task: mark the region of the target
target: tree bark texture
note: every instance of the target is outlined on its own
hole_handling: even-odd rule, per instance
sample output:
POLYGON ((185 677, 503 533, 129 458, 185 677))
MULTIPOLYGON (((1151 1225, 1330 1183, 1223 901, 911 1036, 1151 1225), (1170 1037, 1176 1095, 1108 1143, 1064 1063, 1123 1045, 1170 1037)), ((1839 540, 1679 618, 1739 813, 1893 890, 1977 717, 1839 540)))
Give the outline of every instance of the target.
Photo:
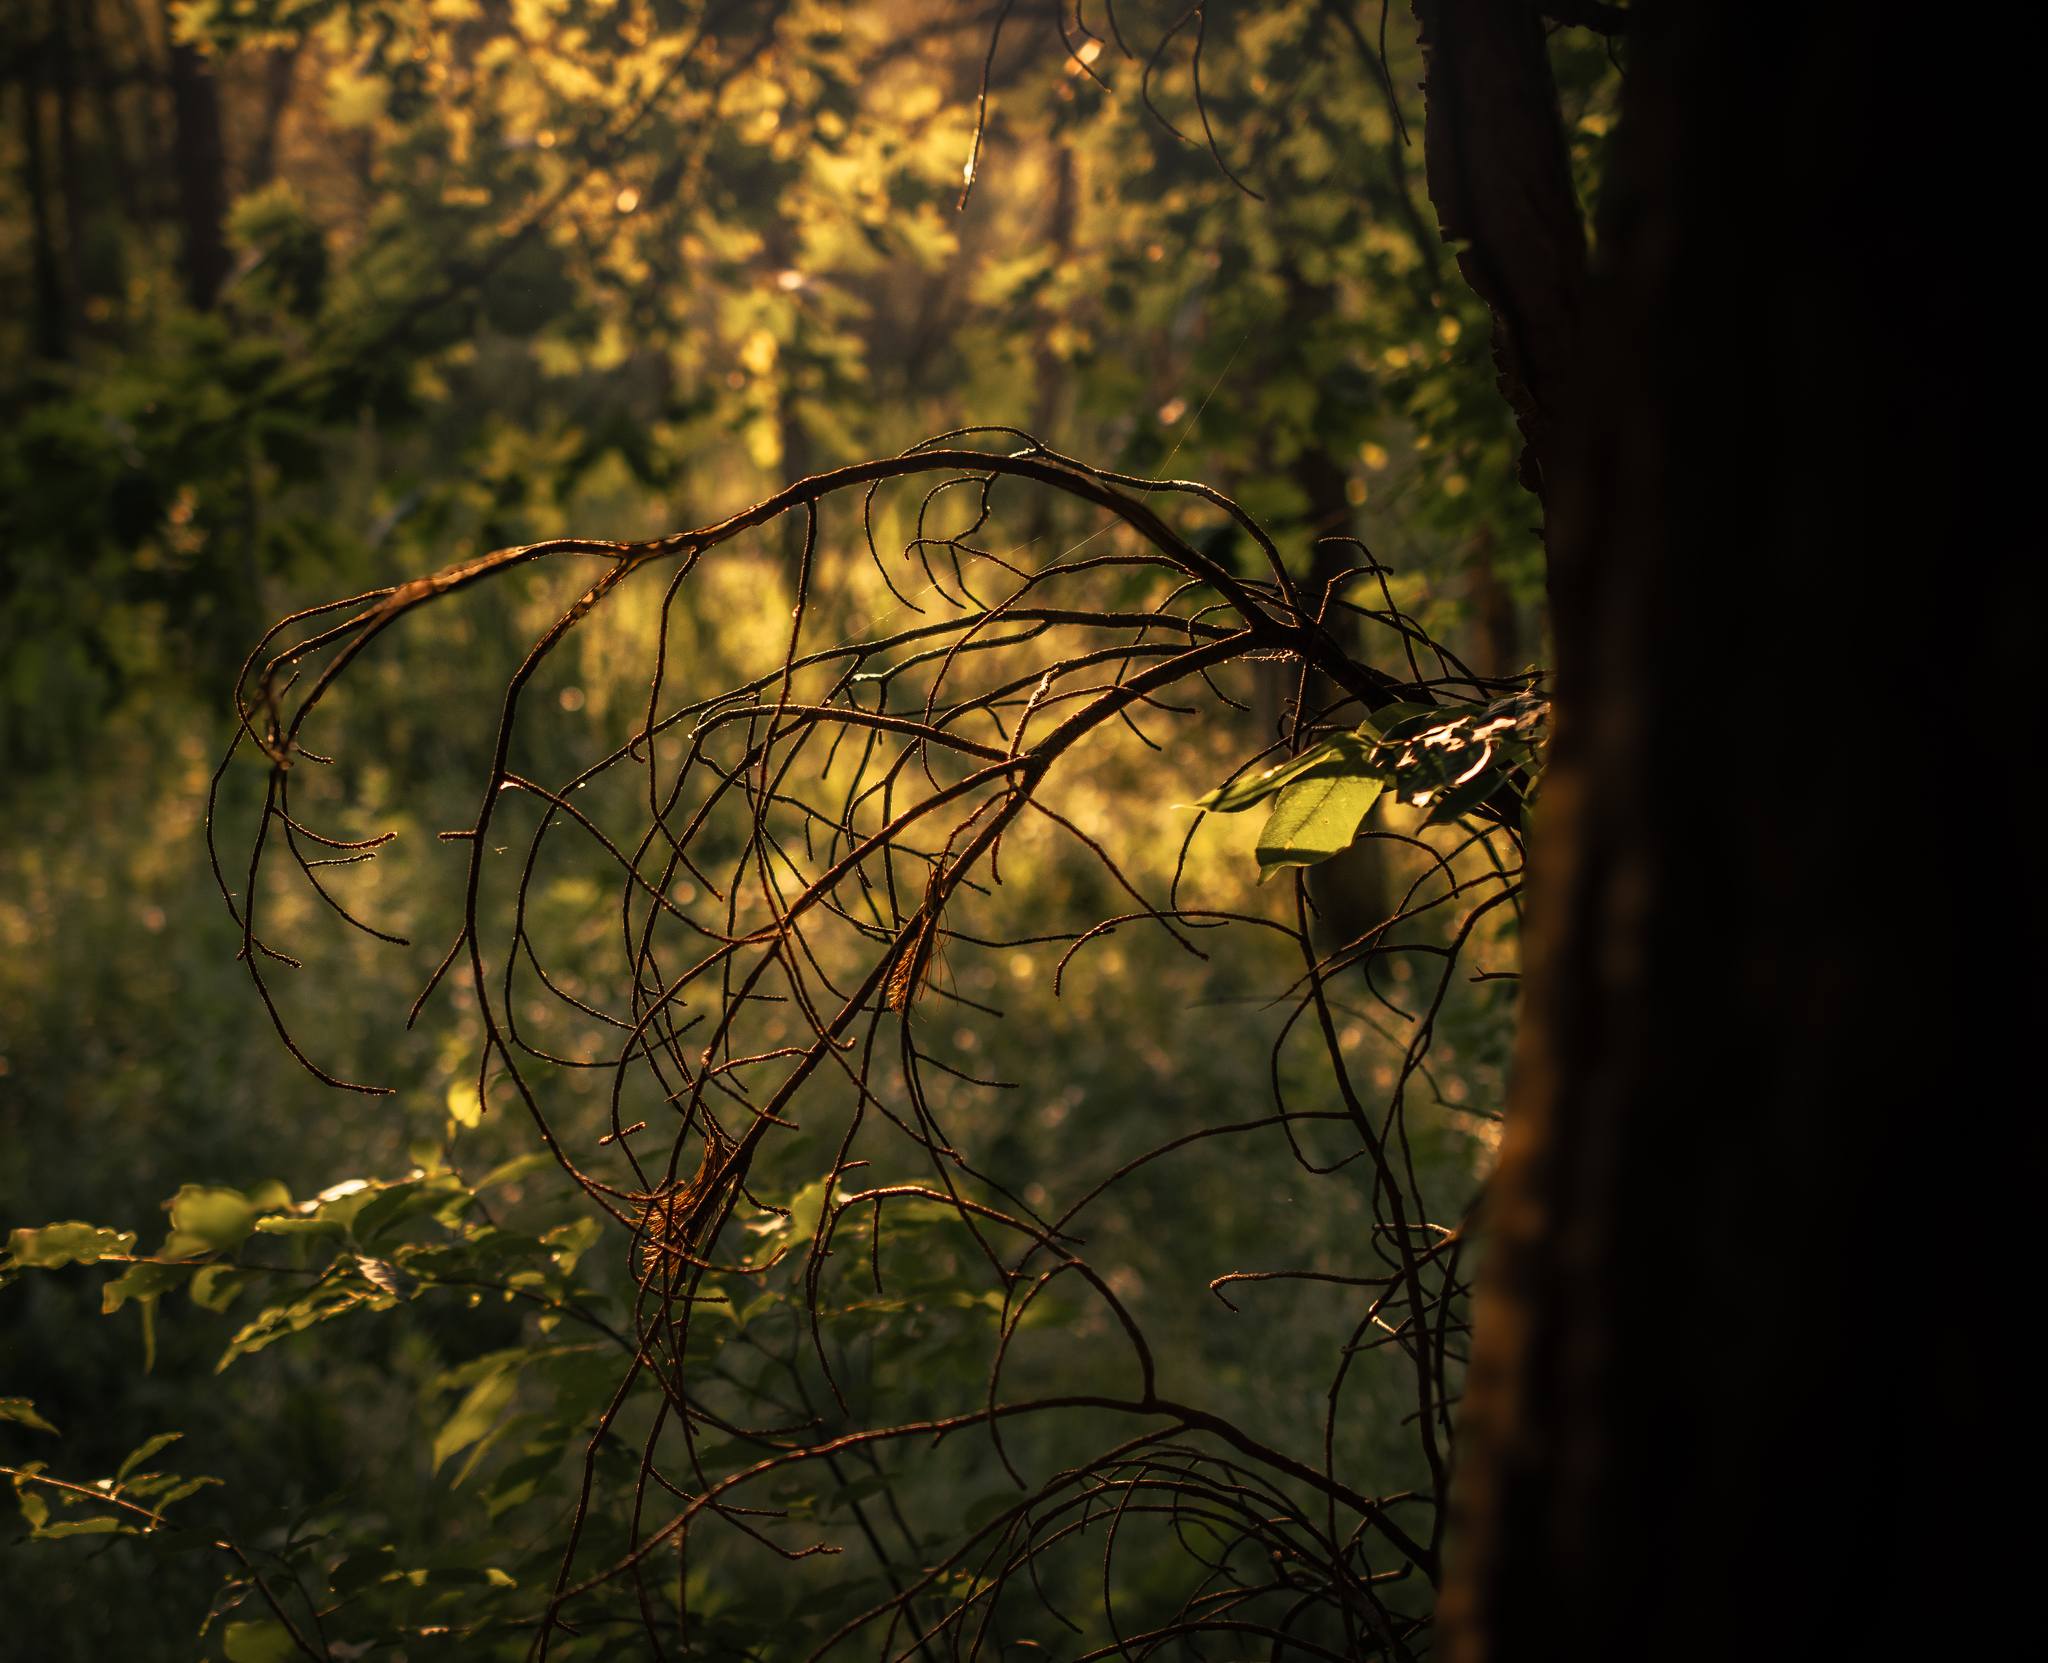
POLYGON ((1539 11, 1531 0, 1415 0, 1425 62, 1425 166, 1429 192, 1443 236, 1456 248, 1460 272, 1494 314, 1493 349, 1503 389, 1524 435, 1523 481, 1542 497, 1560 432, 1575 419, 1586 265, 1586 242, 1539 11))
MULTIPOLYGON (((2004 1469, 2038 1448, 2030 1402, 1993 1421, 2006 1266, 1989 1244, 2020 1199, 2000 1170, 2001 1101, 2039 1089, 1998 1079, 2028 1030, 2010 931, 2041 886, 2031 867, 1994 858, 2028 763, 1996 717, 2034 631, 2033 590, 1987 507, 2025 473, 2008 419, 1972 420, 2019 371, 1951 346, 1953 329, 1991 306, 1997 265, 1968 256, 1987 226, 2018 100, 1991 84, 1943 102, 1938 143, 1918 99, 1925 39, 1847 3, 1771 10, 1652 0, 1630 10, 1626 89, 1566 402, 1532 399, 1558 615, 1555 742, 1537 817, 1523 1027, 1476 1318, 1442 1638, 1453 1661, 1992 1655, 1970 1641, 1999 1540, 2025 1540, 1983 1505, 2004 1469)), ((1509 362, 1547 361, 1525 335, 1509 362)))

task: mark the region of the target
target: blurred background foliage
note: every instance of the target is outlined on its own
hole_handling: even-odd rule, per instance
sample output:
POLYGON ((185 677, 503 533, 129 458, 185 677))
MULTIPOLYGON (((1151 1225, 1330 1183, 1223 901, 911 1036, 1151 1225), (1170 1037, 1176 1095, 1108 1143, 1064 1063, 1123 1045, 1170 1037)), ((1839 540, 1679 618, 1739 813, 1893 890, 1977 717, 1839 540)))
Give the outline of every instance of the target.
MULTIPOLYGON (((399 1641, 333 1655, 429 1655, 434 1627, 512 1584, 545 1585, 594 1390, 558 1303, 617 1308, 568 1211, 517 1169, 476 1199, 484 1175, 523 1152, 518 1130, 470 1111, 461 989, 444 1020, 399 1032, 417 978, 363 938, 333 942, 308 1008, 335 1065, 400 1087, 382 1102, 327 1094, 282 1054, 250 993, 198 836, 235 665, 281 612, 554 533, 637 538, 715 519, 795 477, 971 422, 1012 424, 1099 465, 1213 481, 1272 527, 1301 576, 1328 575, 1316 536, 1359 535, 1390 570, 1393 597, 1483 673, 1512 674, 1541 658, 1539 550, 1479 309, 1438 240, 1420 176, 1418 59, 1407 18, 1325 0, 1215 8, 1201 70, 1215 153, 1203 144, 1184 52, 1154 74, 1039 5, 646 0, 16 0, 0 22, 0 270, 17 302, 0 321, 0 1224, 86 1219, 154 1241, 182 1184, 240 1190, 250 1209, 188 1191, 184 1212, 240 1242, 256 1213, 354 1179, 395 1183, 473 1252, 479 1215, 506 1235, 491 1288, 414 1303, 369 1281, 354 1291, 375 1321, 325 1322, 213 1373, 228 1340, 277 1295, 223 1284, 106 1301, 94 1274, 23 1275, 0 1291, 1 1394, 32 1400, 63 1436, 0 1421, 7 1461, 96 1476, 163 1429, 186 1438, 153 1459, 224 1480, 177 1505, 217 1511, 239 1540, 330 1574, 399 1641), (963 209, 979 79, 1000 8, 987 128, 963 209), (542 1359, 514 1397, 507 1359, 542 1359)), ((959 1030, 980 1068, 1023 1081, 1033 1112, 977 1110, 993 1170, 1107 1169, 1172 1125, 1263 1113, 1275 965, 1248 951, 1197 964, 1121 937, 1052 996, 1046 975, 1018 976, 1006 1023, 959 1030)), ((434 830, 462 823, 503 677, 560 594, 541 581, 432 618, 380 661, 347 718, 380 752, 334 809, 350 836, 398 827, 426 849, 349 890, 428 948, 451 933, 454 901, 434 830)), ((266 1656, 279 1637, 249 1593, 197 1640, 225 1567, 115 1539, 9 1544, 0 1595, 27 1658, 266 1656)), ((1213 1273, 1256 1263, 1277 1232, 1298 1260, 1339 1252, 1352 1213, 1302 1210, 1285 1153, 1180 1160, 1103 1226, 1142 1288, 1162 1218, 1198 1219, 1213 1273)), ((1333 1338, 1311 1292, 1155 1314, 1219 1399, 1277 1402, 1313 1439, 1333 1338)), ((1270 739, 1275 692, 1243 688, 1260 717, 1216 725, 1163 760, 1105 759, 1083 816, 1148 876, 1171 872, 1192 801, 1270 739)), ((1512 1007, 1505 980, 1460 991, 1430 1060, 1443 1108, 1419 1151, 1462 1183, 1485 1165, 1512 1007)), ((714 1655, 789 1655, 820 1624, 862 1571, 849 1559, 806 1618, 760 1554, 700 1572, 714 1655)), ((691 675, 722 686, 780 647, 776 548, 690 597, 691 675)), ((938 1399, 955 1369, 972 1397, 983 1353, 948 1339, 960 1268, 941 1250, 905 1253, 905 1323, 930 1344, 873 1389, 938 1399)), ((550 696, 562 716, 535 767, 563 769, 641 671, 596 634, 550 696)), ((1560 36, 1553 50, 1588 196, 1615 80, 1598 46, 1560 36)), ((1014 856, 1013 917, 1096 901, 1050 836, 1014 856)), ((1221 825, 1196 845, 1205 881, 1260 906, 1247 826, 1221 825)), ((989 1480, 966 1450, 920 1479, 967 1507, 989 1480)), ((568 873, 538 903, 572 931, 599 891, 568 873)), ((1395 856, 1357 853, 1346 881, 1382 898, 1402 879, 1395 856)), ((708 1365, 749 1372, 748 1330, 784 1320, 771 1300, 708 1365)), ((1118 14, 1142 44, 1181 8, 1128 4, 1118 14)), ((889 602, 847 571, 848 622, 889 602)), ((1219 558, 1251 559, 1219 524, 1202 532, 1219 558)), ((846 1354, 882 1355, 872 1315, 846 1354)), ((1346 1045, 1394 1050, 1363 1017, 1346 1045)), ((1015 967, 956 963, 963 987, 1015 967)), ((320 1264, 317 1231, 277 1247, 320 1264)), ((1512 968, 1506 925, 1486 968, 1512 968)))

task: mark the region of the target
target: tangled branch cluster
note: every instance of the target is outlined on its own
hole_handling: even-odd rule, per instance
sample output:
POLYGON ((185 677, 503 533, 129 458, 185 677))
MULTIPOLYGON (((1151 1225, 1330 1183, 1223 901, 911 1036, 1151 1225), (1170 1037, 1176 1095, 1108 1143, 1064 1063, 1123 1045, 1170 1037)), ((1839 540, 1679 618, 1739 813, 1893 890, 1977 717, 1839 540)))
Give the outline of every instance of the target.
POLYGON ((1414 1656, 1438 1570, 1465 1313, 1466 1194, 1426 1196, 1409 1141, 1411 1102, 1465 947, 1487 916, 1516 906, 1520 843, 1513 810, 1487 808, 1449 839, 1409 837, 1423 871, 1388 917, 1346 940, 1322 922, 1298 873, 1281 908, 1203 906, 1183 892, 1188 849, 1166 893, 1149 895, 1106 840, 1063 811, 1054 787, 1090 740, 1238 723, 1244 685, 1289 683, 1278 740, 1242 767, 1263 768, 1382 707, 1497 695, 1397 609, 1369 558, 1314 598, 1302 594, 1268 533, 1218 491, 1091 468, 1012 430, 973 429, 800 481, 725 521, 644 543, 555 538, 294 615, 273 628, 243 671, 236 742, 268 762, 262 807, 232 879, 210 818, 217 869, 255 984, 294 1055, 327 1083, 357 1092, 294 1033, 273 986, 288 953, 265 934, 263 874, 274 865, 354 922, 325 866, 370 858, 383 842, 322 836, 293 807, 312 719, 376 640, 412 614, 541 562, 595 560, 600 570, 511 673, 470 826, 461 928, 413 1009, 452 979, 475 992, 482 1096, 521 1108, 563 1176, 608 1220, 633 1309, 618 1389, 593 1432, 555 1583, 535 1618, 535 1651, 604 1621, 640 1623, 655 1656, 692 1635, 687 1568, 712 1531, 732 1531, 791 1561, 839 1547, 780 1501, 791 1474, 865 1475, 847 1534, 883 1591, 813 1652, 966 1658, 1052 1623, 1084 1657, 1176 1651, 1202 1634, 1264 1640, 1278 1656, 1414 1656), (948 959, 1057 946, 1060 965, 1119 927, 1157 931, 1191 954, 1242 931, 1285 939, 1299 969, 1279 1000, 1269 1110, 1180 1129, 1101 1175, 1063 1159, 1027 1187, 985 1168, 948 1105, 1001 1087, 940 1056, 932 1013, 980 1011, 948 959), (1201 1378, 1171 1378, 1124 1276, 1090 1260, 1076 1225, 1153 1162, 1284 1138, 1305 1177, 1368 1195, 1372 1222, 1348 1268, 1244 1269, 1209 1284, 1226 1305, 1248 1282, 1311 1281, 1327 1288, 1327 1424, 1261 1424, 1207 1403, 1201 1378), (883 1306, 897 1226, 944 1231, 985 1285, 985 1391, 895 1418, 848 1372, 847 1323, 883 1306), (634 585, 660 587, 644 704, 620 742, 564 780, 529 778, 513 762, 542 668, 592 616, 634 585), (777 526, 794 602, 779 663, 706 695, 672 646, 678 610, 715 556, 777 526), (1006 850, 1032 821, 1055 828, 1119 901, 1109 915, 989 934, 978 911, 1004 884, 1006 850), (609 868, 619 889, 607 979, 562 970, 537 924, 536 883, 567 838, 609 868), (1368 1368, 1399 1377, 1421 1482, 1390 1490, 1347 1467, 1346 1385, 1368 1368), (832 509, 858 521, 901 625, 837 640, 820 528, 832 509), (1343 1002, 1383 998, 1374 967, 1420 951, 1436 969, 1399 1017, 1392 1086, 1370 1087, 1344 1034, 1343 1002), (1007 1472, 1015 1497, 978 1522, 931 1517, 915 1457, 975 1438, 1007 1472), (1123 1630, 1112 1571, 1121 1542, 1163 1532, 1185 1573, 1171 1617, 1123 1630), (777 1393, 726 1368, 731 1305, 783 1286, 794 1314, 777 1393), (1044 492, 1098 529, 1061 555, 1033 563, 994 536, 1003 512, 1044 492), (1101 1334, 1085 1367, 1040 1366, 1015 1390, 1016 1357, 1063 1298, 1057 1331, 1101 1334), (1177 529, 1173 514, 1231 526, 1261 569, 1243 577, 1177 529), (520 800, 535 819, 502 906, 491 901, 494 850, 520 800), (1099 1612, 1062 1609, 1072 1553, 1102 1555, 1099 1612), (1289 1042, 1314 1052, 1320 1102, 1291 1106, 1278 1054, 1289 1042), (884 558, 875 505, 884 491, 907 492, 907 545, 884 558), (577 1048, 537 1037, 536 998, 606 1041, 577 1048), (599 1476, 605 1448, 638 1445, 615 1504, 599 1476), (794 1191, 777 1143, 826 1153, 794 1191), (601 1126, 560 1083, 604 1081, 601 1126), (1364 631, 1406 672, 1378 670, 1349 641, 1364 631), (632 812, 624 834, 596 806, 609 787, 632 812), (909 1161, 911 1178, 868 1182, 872 1170, 909 1161))

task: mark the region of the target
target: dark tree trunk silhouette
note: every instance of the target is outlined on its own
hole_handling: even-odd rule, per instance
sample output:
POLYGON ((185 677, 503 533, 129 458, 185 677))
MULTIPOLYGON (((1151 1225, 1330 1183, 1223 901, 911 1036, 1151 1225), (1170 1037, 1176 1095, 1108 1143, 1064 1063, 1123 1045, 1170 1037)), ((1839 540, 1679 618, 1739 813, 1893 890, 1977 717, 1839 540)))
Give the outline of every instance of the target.
POLYGON ((1943 810, 1929 785, 1994 823, 2018 812, 1984 712, 2023 653, 2020 579, 1977 505, 2010 474, 1948 333, 1990 305, 1983 265, 1960 256, 1995 215, 1976 167, 2006 151, 2000 89, 1975 86, 1949 110, 1938 146, 1903 97, 1925 42, 1842 3, 1773 11, 1654 2, 1629 10, 1628 80, 1568 404, 1533 398, 1557 606, 1556 736, 1538 824, 1524 1025, 1479 1305, 1444 1619, 1446 1656, 1461 1660, 1893 1655, 1991 1655, 1964 1637, 2000 1532, 1980 1504, 2029 1427, 1987 1438, 1985 1353, 2000 1330, 1975 1288, 2000 1209, 1973 1112, 1997 1099, 1993 1056, 2026 1032, 1992 935, 2014 878, 1991 860, 1950 871, 1907 826, 1943 810), (1932 678, 1887 656, 1917 635, 1941 667, 1932 678))
POLYGON ((67 305, 50 194, 49 164, 42 108, 44 49, 39 46, 23 52, 18 84, 24 190, 29 206, 34 314, 33 343, 37 355, 55 360, 67 355, 69 348, 67 305))
POLYGON ((211 309, 228 274, 230 262, 224 227, 228 196, 219 91, 209 63, 195 47, 172 40, 169 59, 174 124, 173 143, 181 235, 181 263, 189 302, 200 311, 211 309))
MULTIPOLYGON (((133 146, 116 82, 130 74, 112 61, 107 34, 101 28, 97 0, 81 0, 76 12, 83 58, 98 134, 123 220, 138 225, 150 216, 138 186, 133 146)), ((146 88, 140 98, 145 103, 150 95, 146 88)))
POLYGON ((1494 314, 1494 351, 1503 389, 1527 441, 1521 467, 1524 481, 1542 496, 1553 451, 1576 416, 1587 248, 1538 7, 1532 0, 1415 0, 1425 59, 1425 155, 1429 193, 1445 238, 1458 248, 1459 271, 1494 314))
POLYGON ((73 39, 73 18, 68 7, 59 5, 53 12, 49 38, 57 145, 57 171, 64 212, 64 279, 66 304, 75 326, 77 311, 85 299, 90 281, 86 251, 90 193, 79 134, 77 57, 73 39))

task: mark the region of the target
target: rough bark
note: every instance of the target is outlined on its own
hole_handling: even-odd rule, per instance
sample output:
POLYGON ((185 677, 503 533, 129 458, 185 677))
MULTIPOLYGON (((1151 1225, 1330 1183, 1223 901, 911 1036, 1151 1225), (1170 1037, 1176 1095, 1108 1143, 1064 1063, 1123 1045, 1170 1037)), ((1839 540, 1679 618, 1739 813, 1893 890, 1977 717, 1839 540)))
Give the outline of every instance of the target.
POLYGON ((1425 62, 1425 171, 1431 201, 1445 239, 1456 247, 1460 272, 1494 315, 1493 347, 1504 395, 1512 406, 1526 443, 1522 464, 1523 481, 1541 497, 1560 437, 1576 417, 1586 265, 1586 243, 1539 12, 1531 0, 1415 0, 1425 62))
POLYGON ((1467 1397, 1443 1642, 1453 1661, 1771 1656, 1973 1655, 2000 1524, 1982 1506, 2003 1470, 2037 1447, 2029 1406, 1992 1434, 1990 1351, 2001 1328, 1980 1288, 2004 1270, 1981 1233, 2015 1200, 1986 1165, 1983 1111, 2025 1029, 1999 910, 2038 882, 1968 854, 1968 877, 1937 858, 1948 813, 1915 792, 1945 779, 1991 822, 2014 813, 1995 725, 1976 718, 2025 654, 2023 581, 1981 506, 2010 476, 1993 423, 1960 420, 1987 392, 1939 343, 1987 303, 1958 246, 1995 218, 1974 161, 2006 153, 2013 102, 1974 86, 1933 144, 1909 100, 1921 41, 1840 2, 1773 12, 1654 1, 1631 11, 1630 71, 1573 395, 1581 418, 1542 434, 1550 547, 1575 580, 1558 590, 1557 731, 1538 824, 1523 1026, 1467 1397), (1940 674, 1901 671, 1884 650, 1932 625, 1940 674))

